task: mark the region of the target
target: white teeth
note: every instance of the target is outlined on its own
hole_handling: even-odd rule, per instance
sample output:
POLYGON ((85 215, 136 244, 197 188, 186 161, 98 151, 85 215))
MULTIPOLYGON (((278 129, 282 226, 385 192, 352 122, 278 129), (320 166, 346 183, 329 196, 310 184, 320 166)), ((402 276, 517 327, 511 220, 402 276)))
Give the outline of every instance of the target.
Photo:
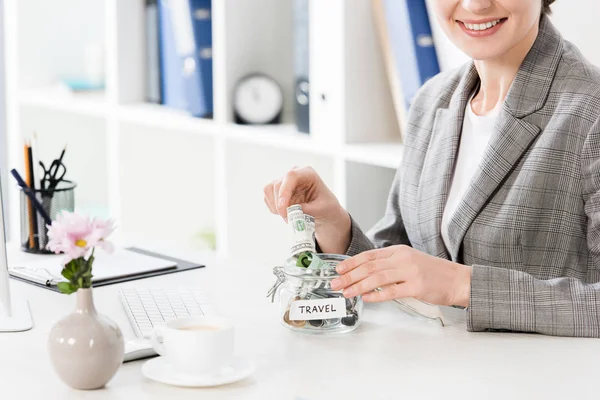
POLYGON ((481 31, 489 29, 496 25, 501 21, 499 20, 495 20, 497 21, 491 21, 486 23, 478 24, 474 24, 464 23, 465 26, 470 30, 477 31, 481 31))

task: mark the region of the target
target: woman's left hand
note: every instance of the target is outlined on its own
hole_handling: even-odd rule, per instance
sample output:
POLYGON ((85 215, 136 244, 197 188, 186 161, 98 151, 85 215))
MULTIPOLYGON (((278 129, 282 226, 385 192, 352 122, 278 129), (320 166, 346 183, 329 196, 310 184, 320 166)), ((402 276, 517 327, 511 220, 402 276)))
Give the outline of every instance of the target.
POLYGON ((397 245, 365 252, 344 261, 337 266, 337 271, 341 276, 333 281, 331 286, 334 291, 344 289, 344 297, 350 297, 362 295, 365 302, 378 302, 400 298, 412 297, 432 304, 443 305, 468 306, 470 293, 471 267, 435 257, 403 245, 397 245), (377 287, 382 290, 373 292, 377 287))

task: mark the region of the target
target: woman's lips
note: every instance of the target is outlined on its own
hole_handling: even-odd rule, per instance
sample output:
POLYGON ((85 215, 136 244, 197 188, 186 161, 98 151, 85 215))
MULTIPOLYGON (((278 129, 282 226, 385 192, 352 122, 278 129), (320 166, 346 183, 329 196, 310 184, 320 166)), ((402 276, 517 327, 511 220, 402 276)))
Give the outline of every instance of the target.
POLYGON ((459 21, 457 21, 459 25, 464 32, 471 37, 479 38, 483 37, 487 37, 493 35, 500 30, 502 26, 507 20, 505 17, 501 19, 483 21, 478 23, 474 23, 459 21), (491 23, 493 25, 488 28, 488 27, 491 23), (495 21, 499 21, 494 24, 495 21), (485 29, 481 29, 484 27, 485 25, 485 29))

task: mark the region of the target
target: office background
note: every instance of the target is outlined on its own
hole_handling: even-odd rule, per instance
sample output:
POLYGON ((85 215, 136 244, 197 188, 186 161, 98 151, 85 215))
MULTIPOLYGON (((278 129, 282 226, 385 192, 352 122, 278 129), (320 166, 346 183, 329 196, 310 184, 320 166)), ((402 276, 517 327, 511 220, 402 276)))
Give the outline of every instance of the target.
MULTIPOLYGON (((263 202, 262 187, 294 166, 313 165, 363 227, 371 226, 384 212, 388 190, 401 156, 402 146, 391 94, 369 0, 335 0, 324 2, 309 15, 315 27, 310 40, 322 42, 311 56, 311 68, 320 71, 311 86, 325 85, 329 95, 328 102, 310 117, 318 119, 318 127, 308 135, 298 132, 294 124, 294 88, 292 0, 212 0, 214 115, 213 119, 195 118, 182 111, 145 102, 144 77, 144 0, 3 0, 4 26, 0 56, 5 53, 3 89, 7 102, 0 101, 0 119, 6 122, 6 133, 0 129, 0 163, 9 191, 11 237, 19 237, 19 196, 4 167, 21 167, 23 139, 37 132, 41 160, 53 160, 67 143, 69 149, 65 157, 69 178, 77 182, 76 201, 78 210, 118 220, 118 237, 168 242, 175 247, 211 247, 223 254, 255 258, 267 264, 282 262, 289 248, 288 229, 280 219, 269 214, 263 202), (266 73, 280 83, 285 97, 282 124, 265 126, 246 126, 233 123, 232 96, 239 78, 254 72, 266 73), (101 72, 106 77, 104 89, 71 94, 57 82, 81 76, 86 70, 86 56, 102 45, 101 72)), ((553 19, 566 38, 574 42, 593 63, 600 65, 600 50, 596 43, 596 15, 600 14, 600 3, 594 0, 559 0, 553 7, 553 19)), ((431 21, 441 70, 453 69, 467 59, 446 40, 434 20, 431 21)))

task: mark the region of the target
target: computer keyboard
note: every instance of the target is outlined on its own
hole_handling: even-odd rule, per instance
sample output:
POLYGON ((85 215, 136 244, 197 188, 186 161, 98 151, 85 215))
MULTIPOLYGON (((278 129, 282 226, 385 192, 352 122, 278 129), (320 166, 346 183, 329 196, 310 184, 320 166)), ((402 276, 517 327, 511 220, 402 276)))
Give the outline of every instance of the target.
POLYGON ((119 297, 137 337, 149 339, 155 327, 178 317, 205 315, 216 315, 217 313, 215 309, 208 299, 201 291, 194 289, 123 289, 119 290, 119 297))

